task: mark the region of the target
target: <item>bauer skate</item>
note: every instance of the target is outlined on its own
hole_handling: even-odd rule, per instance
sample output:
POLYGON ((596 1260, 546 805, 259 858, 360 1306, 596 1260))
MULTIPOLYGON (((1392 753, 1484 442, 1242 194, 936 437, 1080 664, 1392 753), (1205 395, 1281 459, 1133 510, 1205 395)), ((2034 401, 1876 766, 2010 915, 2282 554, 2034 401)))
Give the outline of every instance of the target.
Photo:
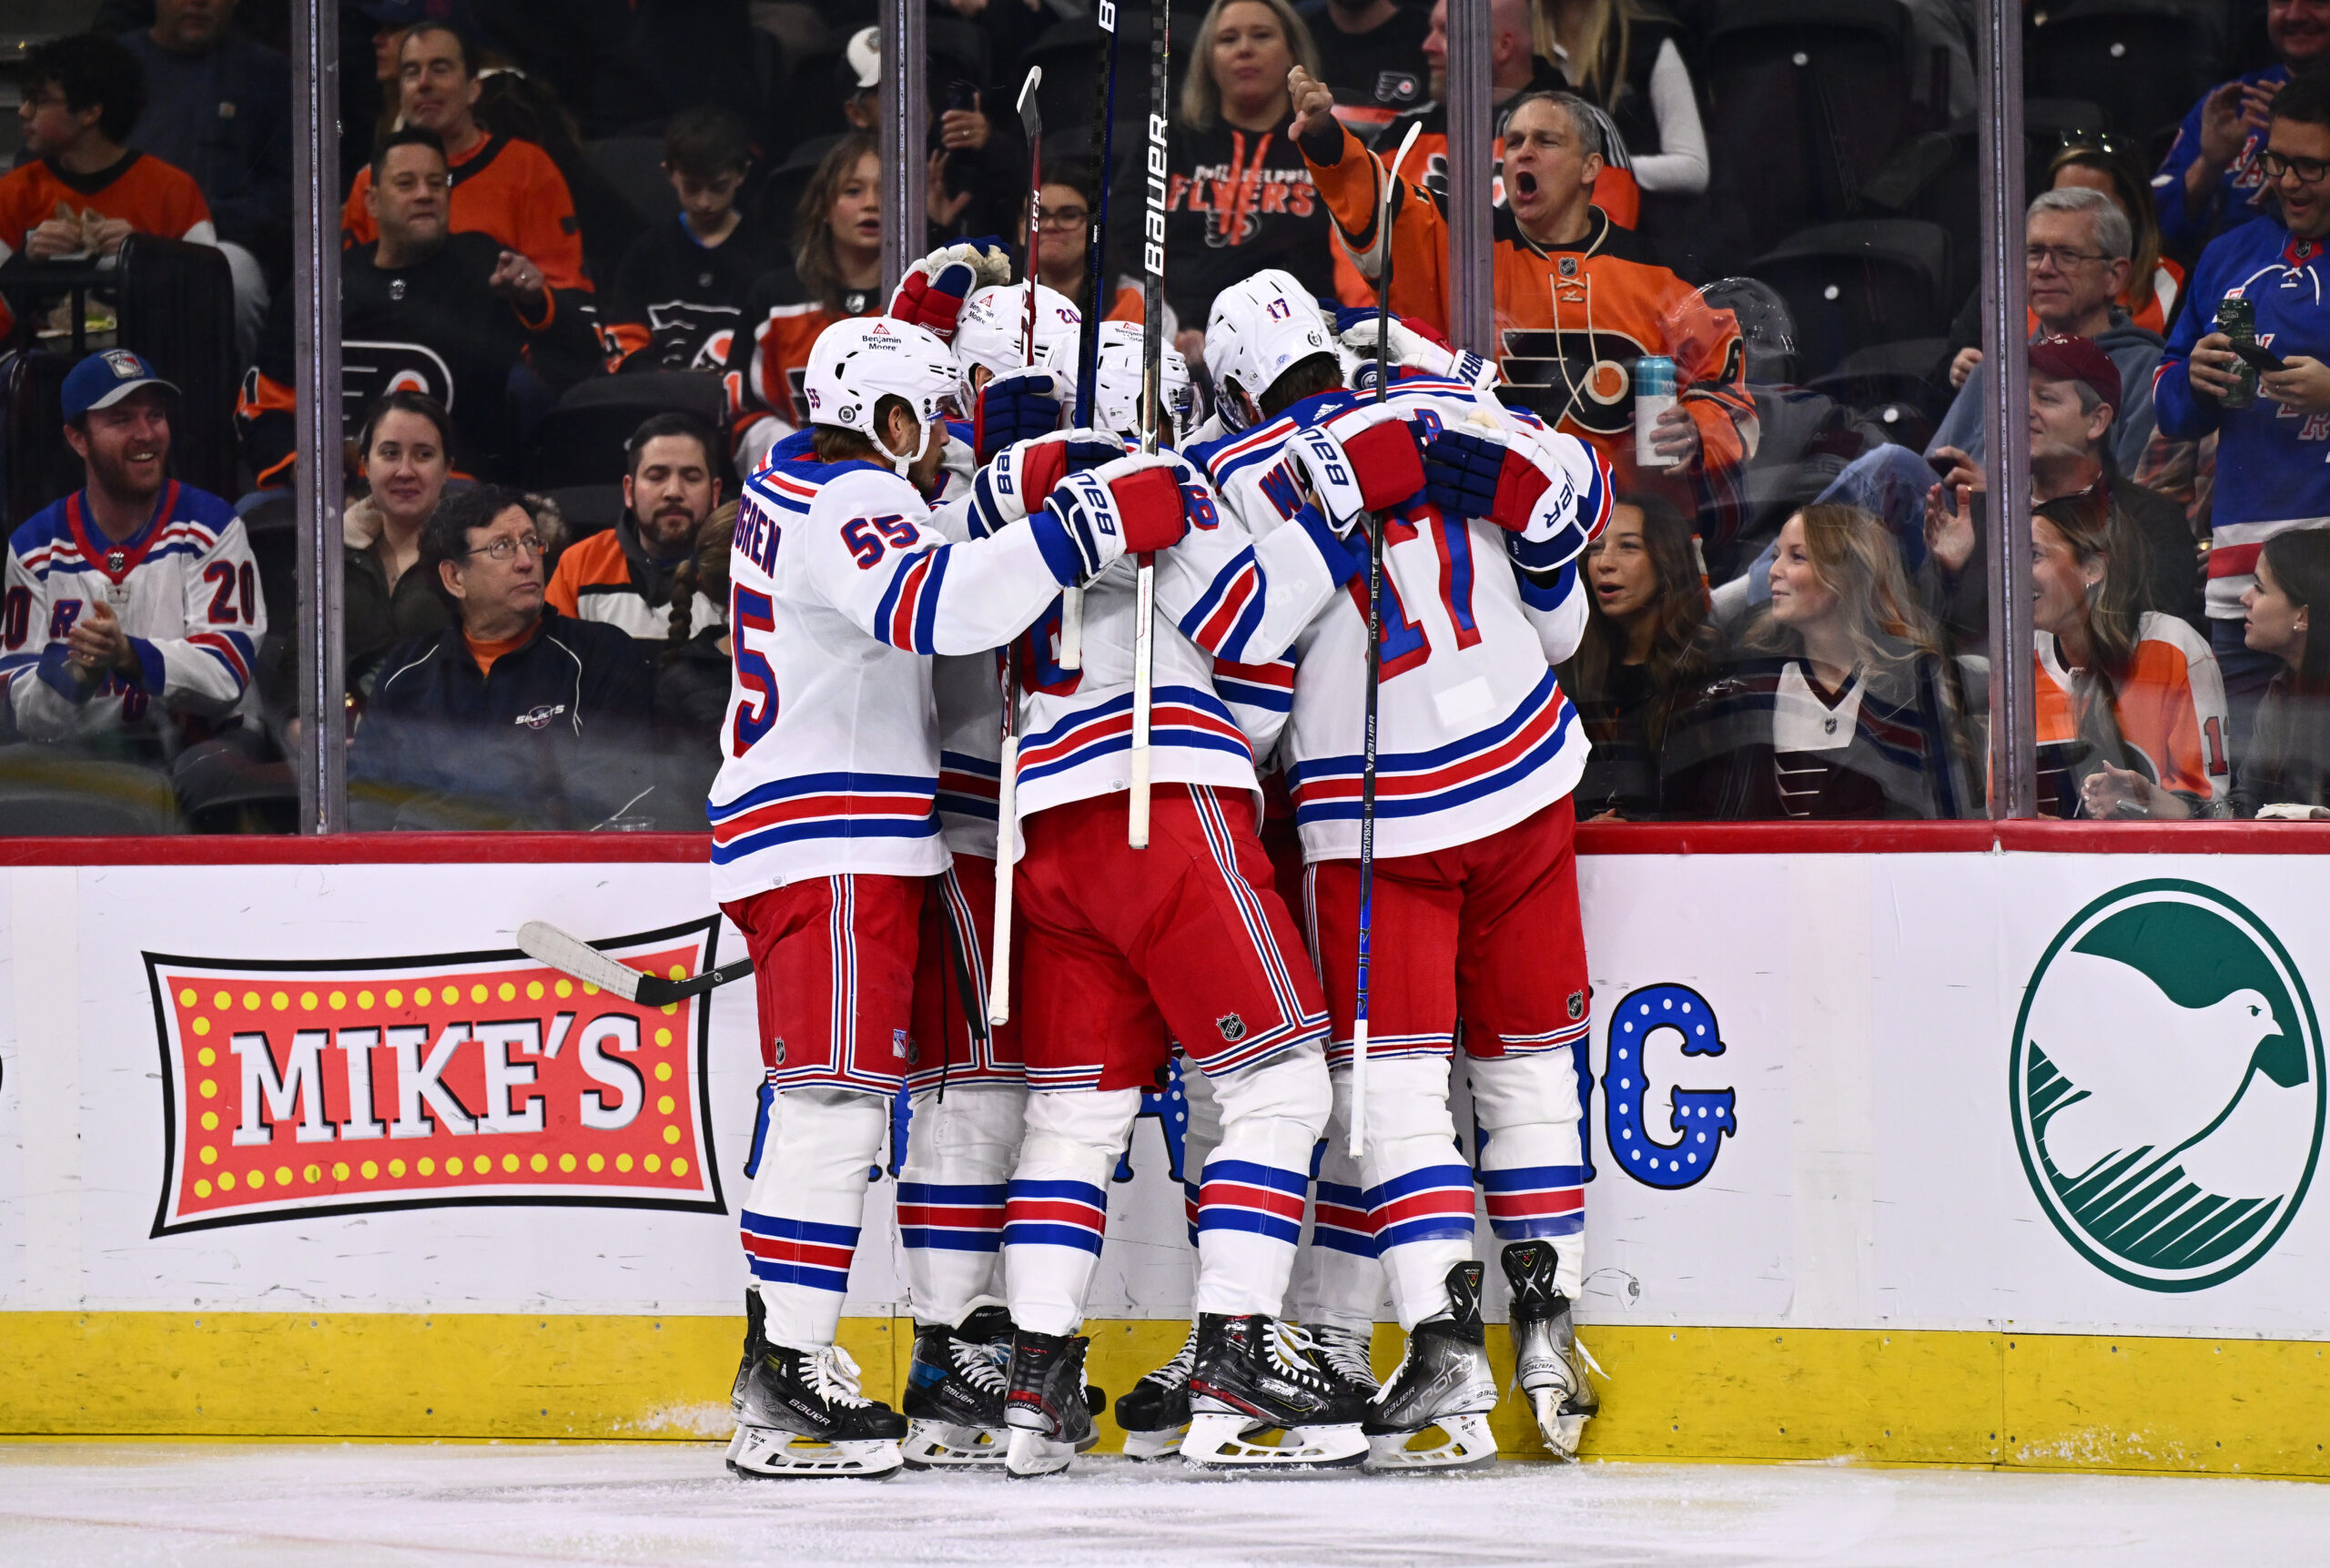
POLYGON ((732 1387, 732 1411, 741 1423, 744 1416, 745 1391, 755 1365, 767 1349, 765 1334, 765 1306, 756 1288, 748 1288, 745 1293, 746 1327, 739 1365, 732 1387))
POLYGON ((1133 1461, 1155 1460, 1176 1452, 1190 1421, 1189 1381, 1197 1351, 1199 1330, 1193 1322, 1179 1351, 1163 1365, 1143 1375, 1130 1390, 1115 1402, 1115 1420, 1125 1433, 1124 1454, 1133 1461))
POLYGON ((1022 1480, 1063 1471, 1075 1454, 1091 1447, 1097 1440, 1092 1417, 1104 1401, 1098 1391, 1084 1385, 1083 1371, 1089 1341, 1085 1337, 1036 1333, 1022 1330, 1016 1333, 1011 1347, 1005 1410, 1008 1436, 1004 1469, 1010 1477, 1022 1480))
POLYGON ((910 1426, 902 1452, 907 1468, 995 1467, 1003 1462, 1008 1434, 1003 1418, 1012 1329, 1006 1309, 990 1301, 967 1312, 958 1326, 918 1325, 902 1406, 910 1426))
POLYGON ((1340 1381, 1371 1404, 1381 1393, 1381 1386, 1373 1372, 1371 1360, 1372 1336, 1367 1330, 1346 1329, 1326 1324, 1304 1325, 1313 1343, 1314 1360, 1330 1377, 1340 1381))
POLYGON ((1585 1423, 1598 1412, 1598 1400, 1586 1373, 1591 1360, 1575 1340, 1570 1300, 1555 1288, 1556 1251, 1550 1240, 1535 1239, 1511 1243, 1504 1248, 1500 1259, 1511 1288, 1511 1329, 1515 1356, 1515 1384, 1529 1400, 1546 1444, 1560 1460, 1575 1461, 1585 1423))
POLYGON ((1319 1365, 1308 1333, 1264 1314, 1236 1316, 1200 1314, 1188 1392, 1190 1425, 1180 1447, 1181 1457, 1192 1468, 1226 1471, 1324 1470, 1354 1467, 1365 1458, 1370 1447, 1359 1426, 1369 1411, 1365 1397, 1319 1365), (1278 1428, 1286 1435, 1277 1443, 1249 1442, 1248 1431, 1278 1428))
POLYGON ((1497 1448, 1485 1419, 1497 1401, 1498 1391, 1485 1349, 1480 1303, 1484 1272, 1481 1263, 1470 1261, 1453 1267, 1445 1279, 1450 1309, 1417 1323, 1409 1334, 1404 1358, 1372 1408, 1363 1430, 1372 1448, 1367 1467, 1375 1472, 1483 1468, 1494 1462, 1497 1448), (1438 1426, 1447 1440, 1435 1447, 1412 1451, 1406 1444, 1418 1432, 1438 1426))
POLYGON ((859 1370, 846 1352, 836 1345, 811 1350, 768 1344, 753 1364, 742 1392, 739 1427, 726 1452, 727 1467, 739 1476, 758 1479, 809 1477, 881 1479, 903 1467, 899 1442, 908 1430, 904 1417, 859 1393, 859 1370))

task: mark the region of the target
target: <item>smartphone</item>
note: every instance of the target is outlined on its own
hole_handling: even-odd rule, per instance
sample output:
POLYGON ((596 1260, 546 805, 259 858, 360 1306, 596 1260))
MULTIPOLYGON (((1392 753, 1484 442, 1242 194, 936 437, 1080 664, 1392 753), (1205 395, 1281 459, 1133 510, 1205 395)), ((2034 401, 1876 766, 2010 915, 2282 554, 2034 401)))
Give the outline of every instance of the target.
POLYGON ((2287 369, 2287 363, 2265 349, 2253 343, 2232 341, 2229 345, 2232 351, 2247 364, 2262 372, 2275 373, 2287 369))
POLYGON ((950 81, 946 89, 942 112, 976 110, 978 106, 978 94, 975 84, 958 78, 950 81))

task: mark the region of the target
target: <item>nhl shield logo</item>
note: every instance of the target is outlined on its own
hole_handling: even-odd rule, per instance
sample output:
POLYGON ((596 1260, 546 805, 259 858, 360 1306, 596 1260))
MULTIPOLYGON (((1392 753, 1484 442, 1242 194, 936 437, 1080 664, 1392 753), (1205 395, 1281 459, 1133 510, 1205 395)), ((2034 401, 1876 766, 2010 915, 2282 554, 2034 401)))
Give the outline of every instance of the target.
POLYGON ((1584 1018, 1585 1005, 1585 997, 1583 991, 1573 991, 1568 996, 1566 1002, 1567 1016, 1571 1021, 1575 1022, 1584 1018))
POLYGON ((1244 1037, 1247 1032, 1247 1025, 1239 1014, 1232 1012, 1221 1016, 1216 1019, 1217 1027, 1225 1041, 1234 1043, 1244 1037))
POLYGON ((783 1066, 786 1059, 786 1046, 783 1037, 776 1037, 772 1044, 772 1058, 775 1065, 783 1066))

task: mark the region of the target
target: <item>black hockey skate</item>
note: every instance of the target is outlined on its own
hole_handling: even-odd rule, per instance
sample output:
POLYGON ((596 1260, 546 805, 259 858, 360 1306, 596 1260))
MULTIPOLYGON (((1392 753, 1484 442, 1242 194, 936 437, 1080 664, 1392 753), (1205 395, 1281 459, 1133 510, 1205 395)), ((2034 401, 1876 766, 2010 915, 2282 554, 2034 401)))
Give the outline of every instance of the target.
POLYGON ((1373 1373, 1371 1356, 1372 1336, 1369 1332, 1322 1324, 1304 1325, 1312 1341, 1314 1360, 1330 1377, 1338 1381, 1371 1405, 1381 1392, 1381 1384, 1373 1373))
POLYGON ((1445 1279, 1451 1309, 1418 1322, 1411 1331, 1403 1361, 1372 1408, 1363 1430, 1372 1446, 1368 1467, 1373 1471, 1474 1468, 1493 1464, 1497 1449, 1485 1418, 1497 1402, 1498 1391, 1485 1349, 1480 1303, 1484 1271, 1481 1263, 1470 1261, 1454 1266, 1445 1279), (1407 1440, 1432 1425, 1442 1429, 1447 1440, 1436 1447, 1411 1451, 1407 1440))
POLYGON ((766 1349, 765 1334, 765 1306, 756 1288, 748 1288, 745 1293, 746 1326, 740 1361, 732 1388, 732 1411, 742 1421, 745 1389, 754 1365, 766 1349))
POLYGON ((1004 1416, 1009 1431, 1005 1470, 1010 1477, 1024 1479, 1063 1471, 1074 1454, 1089 1448, 1097 1441, 1092 1417, 1103 1400, 1098 1391, 1086 1387, 1082 1374, 1089 1340, 1082 1336, 1051 1335, 1021 1330, 1013 1337, 1004 1416))
POLYGON ((1176 1452, 1190 1420, 1189 1381, 1198 1345, 1198 1328, 1193 1322, 1179 1351, 1163 1365, 1143 1375, 1130 1391, 1117 1400, 1114 1411, 1117 1423, 1125 1432, 1124 1454, 1130 1459, 1145 1462, 1176 1452))
POLYGON ((1012 1327, 1007 1311, 999 1303, 975 1307, 957 1326, 918 1325, 902 1405, 911 1425, 902 1452, 907 1468, 998 1466, 1003 1461, 1006 1442, 1004 1403, 1012 1327))
POLYGON ((1551 1240, 1535 1239, 1507 1244, 1500 1259, 1511 1289, 1511 1330, 1515 1356, 1515 1383, 1531 1403, 1546 1444, 1559 1459, 1575 1460, 1585 1423, 1598 1412, 1598 1397, 1586 1376, 1590 1360, 1574 1336, 1570 1300, 1555 1289, 1556 1251, 1551 1240))
POLYGON ((861 1396, 857 1365, 838 1345, 811 1351, 767 1344, 751 1367, 741 1391, 738 1430, 726 1452, 729 1470, 747 1478, 839 1477, 878 1479, 896 1472, 903 1464, 898 1441, 907 1434, 907 1421, 887 1407, 861 1396))
POLYGON ((1191 1425, 1180 1448, 1185 1462, 1195 1468, 1232 1471, 1338 1469, 1358 1465, 1370 1451, 1359 1425, 1369 1412, 1365 1397, 1318 1364, 1309 1333, 1262 1313, 1240 1317, 1206 1313, 1199 1317, 1195 1357, 1188 1386, 1191 1425), (1278 1443, 1248 1442, 1243 1434, 1258 1427, 1285 1432, 1278 1443))

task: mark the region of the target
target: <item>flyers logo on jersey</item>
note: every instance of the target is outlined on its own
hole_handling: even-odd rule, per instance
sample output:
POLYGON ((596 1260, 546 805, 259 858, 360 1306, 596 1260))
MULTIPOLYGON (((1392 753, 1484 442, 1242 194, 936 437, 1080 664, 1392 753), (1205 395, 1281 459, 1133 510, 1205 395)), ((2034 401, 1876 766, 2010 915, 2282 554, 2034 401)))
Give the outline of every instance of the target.
MULTIPOLYGON (((162 1063, 166 1163, 153 1234, 337 1213, 474 1203, 579 1203, 723 1213, 704 1085, 709 1015, 705 997, 662 1008, 628 1003, 506 950, 415 957, 256 961, 146 955, 162 1063)), ((608 951, 640 968, 678 976, 713 966, 714 920, 628 937, 608 951)))

